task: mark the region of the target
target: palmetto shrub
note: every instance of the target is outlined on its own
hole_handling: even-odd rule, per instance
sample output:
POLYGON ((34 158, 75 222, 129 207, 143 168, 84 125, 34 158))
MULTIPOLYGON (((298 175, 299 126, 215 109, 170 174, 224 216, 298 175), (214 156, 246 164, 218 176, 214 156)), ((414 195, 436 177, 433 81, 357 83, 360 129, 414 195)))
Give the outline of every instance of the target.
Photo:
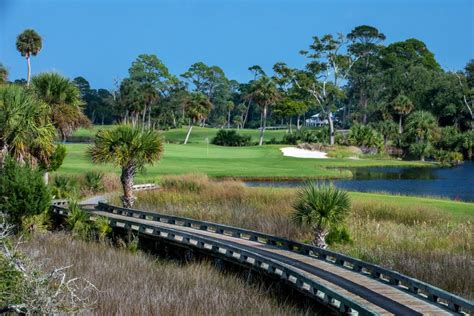
POLYGON ((95 193, 103 190, 103 179, 104 175, 102 172, 98 171, 89 171, 85 173, 83 185, 87 190, 93 191, 91 192, 95 193))
POLYGON ((355 124, 350 130, 348 136, 348 140, 350 144, 356 146, 361 147, 363 151, 368 152, 375 150, 379 150, 383 148, 384 140, 382 135, 378 132, 369 126, 365 125, 355 124))
POLYGON ((226 130, 222 129, 217 132, 216 136, 212 139, 212 144, 223 146, 230 146, 234 147, 249 146, 251 143, 251 136, 249 135, 242 135, 238 134, 235 130, 226 130))

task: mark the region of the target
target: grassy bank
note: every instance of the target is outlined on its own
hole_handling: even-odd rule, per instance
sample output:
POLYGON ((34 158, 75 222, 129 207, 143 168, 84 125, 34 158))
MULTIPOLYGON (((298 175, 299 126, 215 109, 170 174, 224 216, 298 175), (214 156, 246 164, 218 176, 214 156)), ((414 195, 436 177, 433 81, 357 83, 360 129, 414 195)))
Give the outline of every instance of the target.
POLYGON ((83 312, 84 315, 238 315, 246 314, 255 315, 300 315, 306 312, 300 307, 280 301, 270 295, 268 290, 260 286, 250 284, 238 276, 231 274, 225 275, 206 263, 193 263, 182 265, 168 261, 159 261, 142 253, 133 253, 102 244, 84 242, 60 233, 37 234, 21 246, 46 272, 57 267, 72 266, 67 270, 69 278, 85 278, 98 288, 94 298, 95 303, 90 310, 83 312))
MULTIPOLYGON (((303 159, 283 156, 278 145, 273 145, 245 147, 226 147, 203 144, 189 144, 185 145, 173 144, 166 144, 163 158, 157 165, 147 167, 146 173, 138 175, 138 181, 153 181, 162 175, 184 174, 194 172, 202 173, 214 177, 228 177, 254 179, 290 179, 313 178, 346 178, 351 176, 350 170, 339 170, 334 168, 381 166, 424 166, 428 165, 416 161, 410 162, 395 160, 362 159, 358 160, 342 159, 303 159)), ((65 174, 81 174, 88 170, 95 169, 107 172, 120 172, 111 165, 93 165, 86 153, 88 144, 67 144, 67 157, 58 172, 65 174)))
MULTIPOLYGON (((351 193, 352 203, 352 212, 346 223, 353 242, 346 244, 331 245, 332 249, 390 268, 420 279, 450 291, 470 298, 474 297, 474 268, 471 263, 474 258, 472 246, 474 242, 473 230, 474 204, 450 201, 408 197, 397 197, 378 194, 351 193)), ((140 193, 136 208, 212 221, 252 229, 293 239, 308 242, 312 237, 311 229, 307 227, 302 228, 291 222, 292 205, 295 195, 295 189, 247 188, 237 182, 231 181, 215 183, 205 177, 193 175, 182 178, 172 177, 163 182, 164 187, 162 191, 140 193)))

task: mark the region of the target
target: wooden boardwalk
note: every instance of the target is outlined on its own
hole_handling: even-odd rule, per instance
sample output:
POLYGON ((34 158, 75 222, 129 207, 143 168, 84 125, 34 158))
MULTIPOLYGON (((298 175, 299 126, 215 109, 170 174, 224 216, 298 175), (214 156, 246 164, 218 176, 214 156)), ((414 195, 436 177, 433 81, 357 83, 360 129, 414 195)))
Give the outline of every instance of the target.
MULTIPOLYGON (((306 294, 344 314, 365 315, 436 315, 473 314, 473 303, 417 280, 409 278, 392 271, 351 258, 307 245, 260 233, 228 226, 148 212, 120 208, 100 203, 97 208, 90 210, 92 216, 103 216, 109 218, 112 227, 135 231, 142 235, 161 239, 240 264, 256 270, 263 270, 276 276, 306 294)), ((67 215, 67 209, 57 205, 55 212, 62 215, 67 215)))

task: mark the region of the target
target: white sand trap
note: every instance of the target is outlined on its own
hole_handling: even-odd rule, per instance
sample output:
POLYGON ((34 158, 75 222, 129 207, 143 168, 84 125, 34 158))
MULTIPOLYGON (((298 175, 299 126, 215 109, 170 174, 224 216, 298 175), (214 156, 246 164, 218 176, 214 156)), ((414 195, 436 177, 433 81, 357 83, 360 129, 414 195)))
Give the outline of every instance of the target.
POLYGON ((327 153, 321 151, 302 149, 294 147, 284 147, 286 148, 281 148, 281 150, 284 156, 294 157, 301 158, 312 158, 323 159, 327 159, 327 153))

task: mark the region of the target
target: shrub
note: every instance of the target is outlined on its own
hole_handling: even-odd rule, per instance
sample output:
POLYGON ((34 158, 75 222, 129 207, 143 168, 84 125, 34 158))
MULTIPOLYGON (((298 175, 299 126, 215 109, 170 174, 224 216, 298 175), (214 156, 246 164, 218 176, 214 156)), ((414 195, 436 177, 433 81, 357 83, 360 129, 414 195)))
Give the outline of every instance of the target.
POLYGON ((384 142, 383 137, 380 133, 370 127, 366 125, 354 124, 349 131, 348 140, 351 145, 358 146, 365 152, 370 152, 374 150, 380 150, 383 146, 384 142))
POLYGON ((436 145, 437 148, 447 151, 458 151, 458 150, 460 146, 460 134, 456 127, 452 126, 447 126, 449 127, 444 127, 440 129, 440 137, 436 145))
POLYGON ((295 145, 299 143, 329 143, 329 131, 327 127, 322 127, 315 129, 302 129, 294 133, 285 134, 282 140, 282 143, 295 145))
POLYGON ((437 150, 438 151, 434 151, 434 158, 443 165, 451 166, 460 164, 463 160, 463 156, 462 153, 456 152, 455 151, 437 150))
POLYGON ((68 176, 61 175, 57 175, 53 178, 52 185, 52 193, 54 198, 61 199, 66 199, 77 196, 77 183, 76 179, 68 176))
POLYGON ((43 181, 43 175, 39 170, 33 169, 27 165, 22 166, 12 159, 7 158, 4 165, 0 170, 0 211, 6 213, 10 222, 15 225, 21 226, 23 216, 29 216, 39 214, 43 212, 49 208, 51 201, 51 194, 48 188, 43 181))
POLYGON ((410 154, 414 155, 416 157, 420 158, 421 161, 424 161, 426 156, 430 156, 433 151, 433 148, 430 142, 420 142, 418 143, 414 143, 409 146, 409 148, 410 154))
POLYGON ((344 226, 336 226, 331 228, 327 236, 326 237, 326 241, 329 245, 340 244, 344 244, 351 243, 352 241, 348 229, 344 226))
POLYGON ((249 146, 251 143, 251 136, 247 135, 242 135, 238 134, 235 130, 226 130, 222 129, 217 132, 216 136, 212 139, 212 144, 223 146, 230 146, 234 147, 249 146))
POLYGON ((104 175, 102 172, 98 171, 89 171, 85 173, 84 179, 83 186, 88 190, 92 191, 94 193, 98 192, 102 190, 103 190, 103 179, 104 175))

